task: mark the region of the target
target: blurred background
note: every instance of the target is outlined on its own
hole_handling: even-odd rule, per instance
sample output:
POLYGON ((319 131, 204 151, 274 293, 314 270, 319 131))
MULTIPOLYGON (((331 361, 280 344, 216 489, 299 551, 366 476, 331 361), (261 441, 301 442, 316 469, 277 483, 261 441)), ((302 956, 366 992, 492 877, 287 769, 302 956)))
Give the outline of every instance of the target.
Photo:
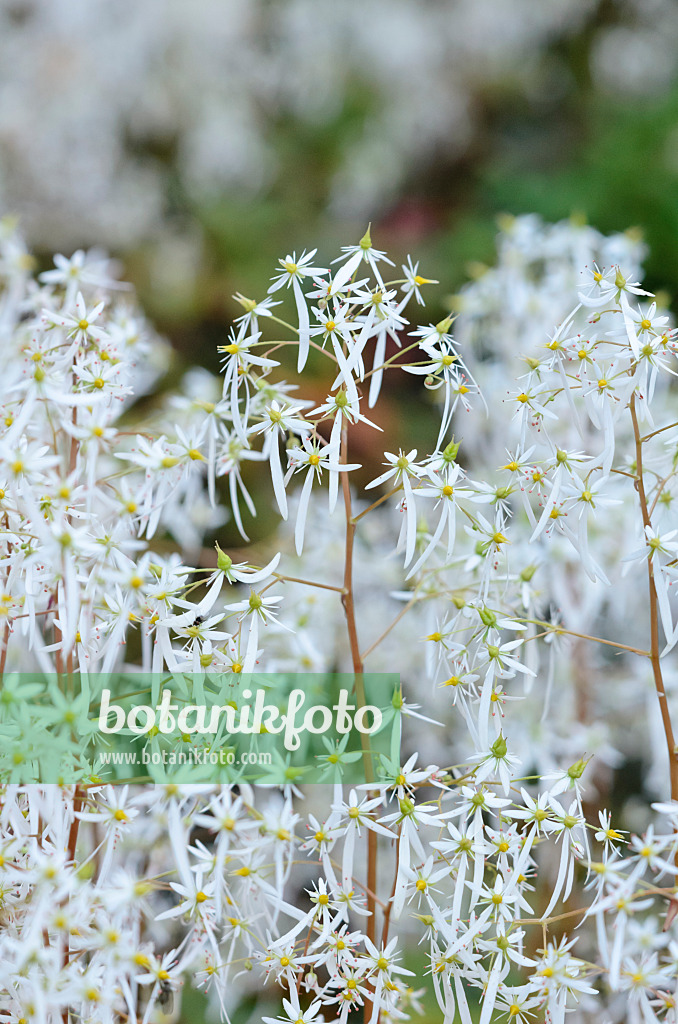
POLYGON ((551 221, 574 215, 605 231, 639 228, 649 244, 648 284, 676 292, 678 270, 678 7, 673 0, 331 0, 0 0, 0 207, 19 216, 29 243, 42 256, 96 243, 119 255, 150 316, 180 351, 214 369, 214 349, 236 309, 233 291, 262 297, 276 260, 290 249, 319 246, 321 254, 358 240, 371 220, 375 243, 398 258, 415 251, 425 275, 441 279, 430 318, 449 308, 449 296, 492 255, 498 214, 536 212, 551 221))

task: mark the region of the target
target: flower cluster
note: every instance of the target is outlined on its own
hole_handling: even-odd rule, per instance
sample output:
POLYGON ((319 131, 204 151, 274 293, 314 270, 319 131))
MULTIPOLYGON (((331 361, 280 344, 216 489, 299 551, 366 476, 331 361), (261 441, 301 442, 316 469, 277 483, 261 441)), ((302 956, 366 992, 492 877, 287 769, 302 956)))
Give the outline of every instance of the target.
MULTIPOLYGON (((464 291, 460 321, 408 322, 431 282, 410 258, 398 271, 367 233, 330 262, 295 251, 282 258, 264 299, 238 298, 244 311, 221 346, 222 379, 197 371, 142 420, 132 394, 152 387, 167 353, 126 300, 105 261, 80 252, 35 279, 22 241, 8 229, 2 237, 0 315, 4 380, 0 450, 3 588, 3 736, 12 761, 31 745, 26 671, 58 680, 48 688, 57 727, 71 728, 74 700, 90 706, 99 672, 139 669, 199 680, 231 672, 236 706, 240 679, 253 671, 352 669, 358 704, 365 670, 397 667, 403 683, 391 709, 403 724, 403 746, 362 786, 227 786, 197 774, 194 781, 132 790, 93 779, 83 765, 77 786, 4 785, 0 793, 3 1012, 12 1021, 155 1019, 188 977, 208 992, 226 1018, 242 992, 260 990, 266 1022, 348 1021, 360 1008, 366 1020, 401 1021, 420 1009, 425 987, 408 956, 418 944, 444 1020, 585 1020, 604 1011, 614 1020, 676 1021, 678 774, 668 656, 678 639, 673 591, 678 551, 671 499, 678 463, 669 383, 676 370, 677 332, 638 282, 634 242, 566 224, 549 231, 530 218, 508 228, 527 267, 537 247, 551 248, 542 283, 511 258, 464 291), (380 396, 390 373, 420 378, 439 415, 430 452, 384 443, 383 470, 361 488, 351 440, 357 428, 381 439, 380 396), (641 716, 615 692, 639 691, 652 733, 659 796, 631 836, 601 807, 607 768, 618 761, 617 735, 641 716), (265 474, 281 521, 280 551, 256 560, 202 542, 230 516, 244 543, 256 506, 246 482, 249 470, 265 474), (552 317, 508 387, 512 337, 537 294, 552 317), (282 377, 282 352, 289 347, 299 376, 310 360, 327 369, 325 401, 311 401, 282 377), (589 268, 572 284, 572 252, 590 254, 589 268), (507 351, 477 327, 494 316, 507 351), (629 265, 602 263, 606 250, 627 254, 629 265)), ((341 749, 330 755, 341 779, 341 749)))

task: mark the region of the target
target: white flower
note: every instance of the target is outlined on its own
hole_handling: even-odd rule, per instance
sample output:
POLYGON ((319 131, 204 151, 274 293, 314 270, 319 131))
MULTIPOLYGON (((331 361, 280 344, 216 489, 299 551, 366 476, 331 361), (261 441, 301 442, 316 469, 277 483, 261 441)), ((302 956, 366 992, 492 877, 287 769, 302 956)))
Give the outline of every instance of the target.
POLYGON ((295 545, 298 556, 302 554, 306 519, 313 481, 320 482, 324 469, 330 474, 329 503, 329 513, 333 512, 336 505, 338 474, 361 468, 360 464, 340 463, 340 446, 336 441, 328 445, 321 445, 303 437, 301 447, 288 450, 289 468, 286 480, 294 473, 306 470, 306 474, 298 504, 295 531, 295 545))
POLYGON ((327 272, 324 268, 310 266, 317 250, 315 249, 308 253, 304 252, 297 260, 296 253, 286 256, 284 260, 279 260, 281 271, 274 279, 269 289, 269 294, 276 291, 284 286, 288 287, 292 284, 299 322, 299 351, 297 369, 299 373, 304 367, 308 357, 310 337, 308 307, 301 288, 301 283, 308 275, 316 280, 327 272))
POLYGON ((107 331, 96 324, 106 304, 102 301, 88 311, 82 292, 78 292, 75 303, 75 313, 56 313, 47 309, 43 310, 43 320, 56 326, 65 328, 68 337, 78 344, 84 344, 90 339, 97 341, 103 341, 107 336, 107 331))

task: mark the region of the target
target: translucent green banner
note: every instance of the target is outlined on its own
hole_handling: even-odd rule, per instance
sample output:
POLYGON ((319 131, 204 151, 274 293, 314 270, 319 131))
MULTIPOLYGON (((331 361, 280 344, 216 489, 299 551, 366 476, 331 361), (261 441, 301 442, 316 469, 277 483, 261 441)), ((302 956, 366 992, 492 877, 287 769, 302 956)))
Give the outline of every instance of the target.
POLYGON ((0 782, 76 784, 138 782, 178 783, 245 782, 274 785, 342 782, 352 784, 376 781, 400 762, 400 680, 396 674, 362 674, 283 673, 242 675, 231 673, 192 674, 182 673, 51 676, 35 673, 6 673, 0 687, 0 782))

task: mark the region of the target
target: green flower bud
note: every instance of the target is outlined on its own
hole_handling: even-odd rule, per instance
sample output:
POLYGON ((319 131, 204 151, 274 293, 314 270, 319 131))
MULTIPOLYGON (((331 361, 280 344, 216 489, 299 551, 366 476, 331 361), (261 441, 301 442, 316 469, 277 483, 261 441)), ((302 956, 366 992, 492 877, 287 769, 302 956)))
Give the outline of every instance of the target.
POLYGON ((492 610, 487 607, 482 607, 478 612, 480 618, 484 625, 492 628, 496 628, 498 622, 496 614, 492 610))
POLYGON ((370 230, 371 228, 371 222, 370 222, 366 231, 362 238, 360 240, 359 244, 362 249, 366 251, 372 248, 372 243, 370 230))
POLYGON ((495 758, 502 759, 507 755, 507 745, 502 733, 499 736, 490 749, 492 754, 495 758))
POLYGON ((456 461, 457 456, 461 442, 456 442, 453 440, 447 445, 442 454, 445 462, 452 463, 456 461))
POLYGON ((218 569, 223 572, 228 572, 231 568, 233 564, 232 560, 220 547, 218 543, 216 545, 217 556, 218 554, 217 565, 218 569))
POLYGON ((568 775, 573 780, 581 778, 588 763, 588 759, 581 758, 566 770, 568 775))

